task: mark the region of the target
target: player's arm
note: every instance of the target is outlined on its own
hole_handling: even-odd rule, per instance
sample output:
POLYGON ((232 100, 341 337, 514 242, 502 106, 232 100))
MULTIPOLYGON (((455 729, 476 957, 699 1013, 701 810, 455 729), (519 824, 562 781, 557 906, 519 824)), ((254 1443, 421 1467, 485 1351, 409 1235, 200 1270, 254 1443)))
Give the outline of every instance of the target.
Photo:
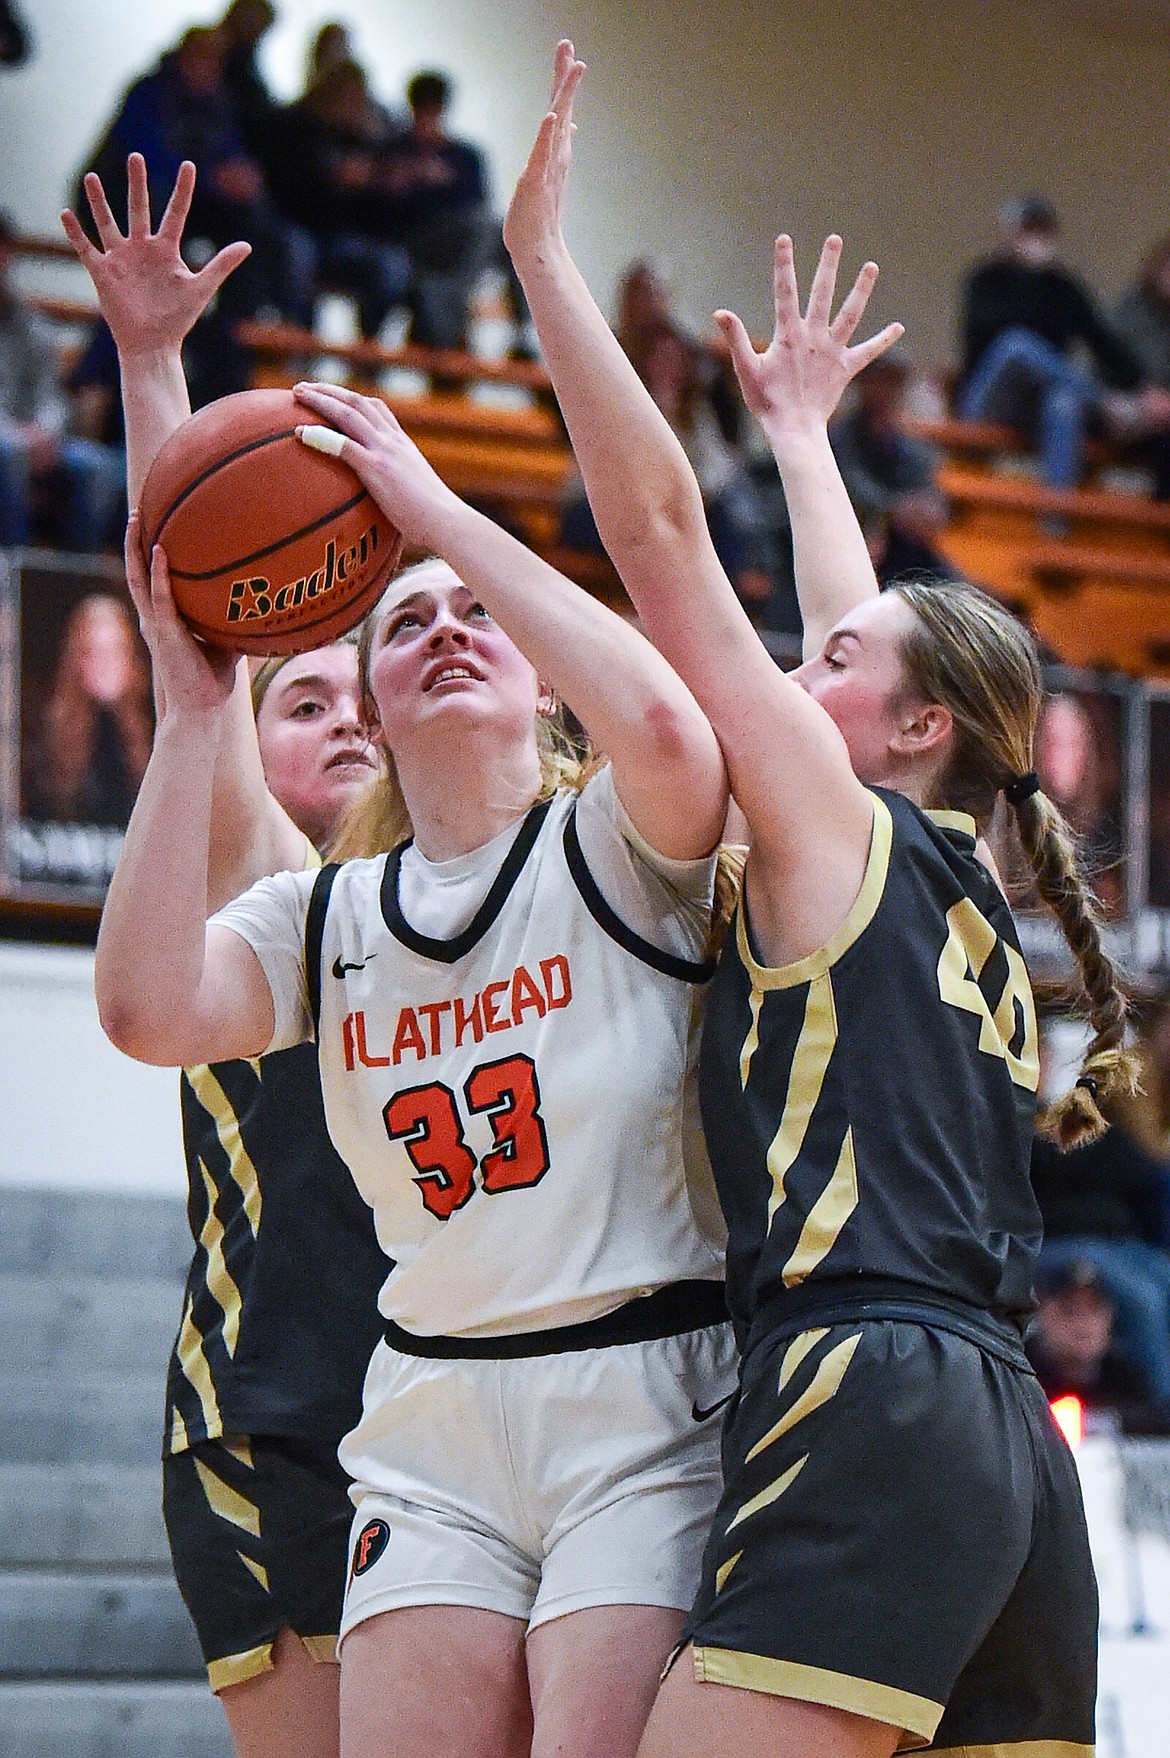
MULTIPOLYGON (((322 449, 336 450, 411 544, 442 556, 532 663, 544 684, 560 695, 582 722, 596 747, 610 758, 619 798, 637 829, 664 856, 681 859, 705 855, 717 844, 727 808, 727 779, 717 740, 693 697, 662 656, 629 624, 563 577, 490 520, 465 504, 443 483, 382 402, 340 387, 315 385, 296 389, 311 424, 313 417, 331 424, 322 449)), ((321 430, 307 426, 308 443, 320 443, 321 430)))
MULTIPOLYGON (((738 601, 710 542, 697 484, 678 443, 620 348, 569 255, 560 223, 570 152, 573 96, 583 70, 568 43, 557 50, 553 100, 509 210, 505 236, 527 294, 601 535, 653 640, 685 680, 717 733, 728 767, 732 791, 751 828, 756 901, 765 914, 765 886, 799 885, 816 896, 805 923, 793 921, 793 939, 811 951, 844 917, 860 885, 872 822, 872 803, 853 775, 844 742, 821 708, 775 668, 738 601)), ((857 565, 860 537, 828 446, 806 410, 811 440, 784 448, 785 483, 800 514, 809 509, 833 549, 823 566, 857 565), (845 511, 844 532, 826 513, 825 498, 845 511)), ((895 338, 893 329, 853 354, 858 368, 895 338)), ((850 372, 833 393, 821 386, 820 428, 850 372)), ((774 353, 799 344, 803 332, 785 329, 774 353)), ((869 289, 862 280, 847 319, 859 316, 869 289)), ((850 603, 874 589, 867 555, 864 587, 854 587, 850 603)), ((832 251, 817 299, 831 299, 832 251)))
POLYGON ((234 657, 203 647, 192 638, 175 613, 161 551, 155 550, 149 582, 139 559, 137 521, 132 518, 127 537, 127 570, 136 604, 152 599, 152 657, 163 684, 165 706, 104 909, 96 954, 95 985, 100 1017, 108 1036, 125 1052, 145 1062, 174 1066, 261 1055, 272 1038, 275 1017, 271 992, 258 959, 241 938, 226 929, 206 927, 207 867, 215 763, 234 679, 234 657))
MULTIPOLYGON (((118 352, 126 432, 128 503, 137 507, 145 479, 159 450, 191 413, 181 351, 184 339, 225 280, 251 251, 242 241, 223 248, 197 273, 184 263, 180 249, 195 187, 195 166, 184 161, 158 227, 152 231, 146 163, 137 152, 128 158, 128 221, 126 235, 118 228, 99 178, 91 172, 84 183, 99 244, 95 247, 71 210, 60 216, 65 233, 91 278, 118 352)), ((207 907, 209 912, 263 875, 304 863, 304 838, 266 788, 255 732, 246 667, 241 661, 230 706, 224 718, 221 748, 216 762, 207 907)), ((155 678, 156 701, 160 716, 166 711, 155 678)))
POLYGON ((774 334, 766 350, 758 353, 738 316, 725 310, 716 315, 727 341, 745 402, 764 430, 781 473, 791 521, 797 593, 803 622, 805 659, 820 652, 828 632, 857 604, 876 595, 879 589, 864 537, 828 439, 828 423, 850 381, 903 334, 902 325, 893 323, 865 344, 849 346, 878 277, 877 264, 866 262, 834 319, 832 311, 842 243, 836 234, 826 239, 810 290, 806 313, 801 315, 791 239, 785 234, 776 240, 773 272, 774 334))

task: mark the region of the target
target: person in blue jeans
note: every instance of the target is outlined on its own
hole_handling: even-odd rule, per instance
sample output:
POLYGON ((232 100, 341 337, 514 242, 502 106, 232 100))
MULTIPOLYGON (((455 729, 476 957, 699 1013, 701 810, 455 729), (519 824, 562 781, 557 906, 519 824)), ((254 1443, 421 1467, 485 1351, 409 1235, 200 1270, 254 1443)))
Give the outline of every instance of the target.
POLYGON ((963 291, 963 365, 956 401, 956 412, 965 420, 995 420, 1020 429, 1036 440, 1045 482, 1054 487, 1076 487, 1082 475, 1086 434, 1095 417, 1123 414, 1131 425, 1150 426, 1170 418, 1158 388, 1143 385, 1140 364, 1105 322, 1087 288, 1059 260, 1059 221, 1046 198, 1031 196, 1005 204, 1000 214, 1002 249, 970 272, 963 291), (1097 372, 1093 372, 1076 357, 1078 349, 1088 350, 1097 372))

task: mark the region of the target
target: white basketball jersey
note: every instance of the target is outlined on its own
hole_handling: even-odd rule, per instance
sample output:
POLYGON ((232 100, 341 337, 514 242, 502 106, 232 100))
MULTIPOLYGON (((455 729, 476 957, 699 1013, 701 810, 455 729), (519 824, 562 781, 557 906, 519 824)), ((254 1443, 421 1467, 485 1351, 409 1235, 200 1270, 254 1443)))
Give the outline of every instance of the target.
MULTIPOLYGON (((394 1264, 379 1300, 383 1314, 414 1334, 501 1335, 584 1321, 674 1280, 721 1277, 723 1237, 698 1117, 694 1077, 699 1006, 710 967, 653 944, 628 927, 603 896, 583 855, 576 816, 589 796, 616 804, 608 771, 581 796, 562 794, 532 810, 515 831, 493 844, 495 872, 469 922, 448 939, 411 925, 400 897, 402 852, 337 868, 322 932, 318 1044, 328 1129, 374 1214, 379 1240, 394 1264)), ((307 1035, 303 980, 290 1009, 289 974, 250 912, 249 900, 265 887, 295 887, 302 928, 309 887, 301 875, 281 875, 215 917, 253 944, 273 988, 278 1038, 307 1035)))

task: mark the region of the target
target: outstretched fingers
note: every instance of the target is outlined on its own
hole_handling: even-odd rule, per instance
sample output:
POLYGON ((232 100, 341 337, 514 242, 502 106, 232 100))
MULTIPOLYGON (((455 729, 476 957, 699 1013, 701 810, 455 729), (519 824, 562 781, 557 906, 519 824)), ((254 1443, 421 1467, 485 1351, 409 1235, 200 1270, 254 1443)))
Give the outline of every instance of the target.
POLYGON ((755 379, 758 372, 760 357, 745 326, 737 315, 729 310, 724 309, 715 312, 714 318, 727 342, 736 376, 749 408, 753 407, 755 388, 755 379))
POLYGON ((776 334, 782 333, 800 320, 799 295, 795 271, 793 244, 790 235, 782 234, 775 240, 773 272, 773 297, 776 334))
POLYGON ((810 289, 807 310, 807 321, 822 327, 829 327, 836 286, 837 274, 842 251, 842 240, 839 235, 831 234, 825 240, 810 289))
POLYGON ((131 153, 127 162, 127 195, 128 237, 138 240, 149 238, 151 233, 149 188, 145 160, 140 153, 131 153))
POLYGON ((84 187, 98 237, 103 249, 108 251, 123 241, 123 236, 115 220, 99 176, 94 172, 88 172, 84 179, 84 187))
POLYGON ((878 335, 863 343, 849 349, 847 354, 852 376, 863 370, 895 344, 904 335, 904 327, 901 323, 893 322, 885 327, 878 335))
MULTIPOLYGON (((224 247, 199 270, 195 279, 205 291, 206 303, 251 253, 253 246, 245 241, 239 241, 224 247)), ((182 225, 180 221, 180 236, 182 225)))
POLYGON ((69 208, 60 213, 60 220, 67 239, 80 261, 87 269, 100 260, 102 254, 92 242, 84 230, 76 216, 69 208))
POLYGON ((864 264, 830 328, 833 340, 839 344, 845 344, 851 339, 863 315, 878 278, 878 266, 871 261, 864 264))
POLYGON ((172 190, 157 230, 157 236, 172 242, 178 247, 181 242, 183 231, 189 214, 196 181, 196 168, 190 160, 184 160, 180 167, 172 190))

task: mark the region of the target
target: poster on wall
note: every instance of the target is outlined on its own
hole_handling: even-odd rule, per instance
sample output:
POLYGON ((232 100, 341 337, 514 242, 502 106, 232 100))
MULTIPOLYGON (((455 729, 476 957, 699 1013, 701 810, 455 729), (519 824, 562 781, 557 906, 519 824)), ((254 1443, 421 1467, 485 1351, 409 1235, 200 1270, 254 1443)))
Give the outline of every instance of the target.
POLYGON ((8 896, 100 902, 109 881, 150 751, 153 723, 149 661, 119 563, 113 560, 25 551, 7 557, 3 615, 8 684, 2 687, 5 760, 3 769, 4 887, 8 896))

